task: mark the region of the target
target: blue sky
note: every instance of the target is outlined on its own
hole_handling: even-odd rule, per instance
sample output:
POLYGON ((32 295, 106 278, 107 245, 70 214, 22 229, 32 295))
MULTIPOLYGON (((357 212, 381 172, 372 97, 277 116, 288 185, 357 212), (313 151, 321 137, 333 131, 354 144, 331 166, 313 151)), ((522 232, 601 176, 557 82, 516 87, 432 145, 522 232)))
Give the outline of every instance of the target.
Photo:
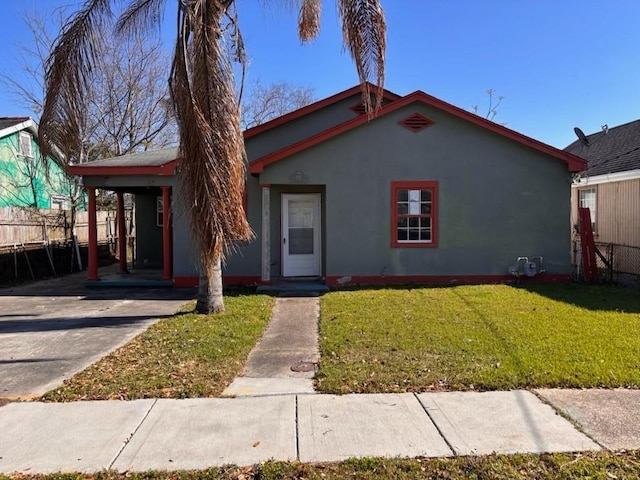
MULTIPOLYGON (((561 148, 574 140, 573 126, 579 126, 587 133, 597 132, 604 123, 613 126, 640 118, 640 1, 551 0, 381 0, 387 16, 388 36, 386 88, 403 95, 419 89, 467 110, 478 104, 481 111, 486 108, 488 87, 505 97, 496 120, 521 133, 561 148)), ((248 83, 258 79, 264 84, 282 81, 315 87, 318 99, 336 93, 357 84, 355 69, 348 54, 343 51, 334 0, 325 0, 321 36, 311 45, 302 46, 297 37, 295 12, 280 6, 278 0, 238 0, 239 19, 250 57, 248 83)), ((19 63, 15 48, 18 43, 29 43, 29 34, 20 17, 20 13, 37 7, 40 11, 51 11, 57 6, 79 4, 77 0, 15 0, 4 4, 0 33, 5 48, 0 61, 0 72, 18 75, 19 63)), ((0 85, 0 116, 29 114, 4 88, 0 85)), ((161 34, 170 49, 175 29, 175 6, 166 13, 161 34)))

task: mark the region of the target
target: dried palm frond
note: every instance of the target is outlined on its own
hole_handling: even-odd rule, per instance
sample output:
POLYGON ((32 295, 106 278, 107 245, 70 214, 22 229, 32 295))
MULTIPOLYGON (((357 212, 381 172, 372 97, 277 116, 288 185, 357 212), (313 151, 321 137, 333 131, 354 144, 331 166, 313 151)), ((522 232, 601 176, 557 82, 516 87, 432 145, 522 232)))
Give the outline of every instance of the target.
POLYGON ((374 109, 380 108, 382 100, 382 90, 384 83, 385 52, 386 44, 386 26, 383 10, 378 0, 338 0, 338 8, 342 26, 344 46, 348 49, 356 65, 363 92, 363 103, 368 114, 372 116, 374 109), (372 105, 369 82, 377 85, 375 104, 372 105))
POLYGON ((161 23, 165 5, 165 0, 136 0, 131 3, 120 16, 116 24, 116 30, 121 33, 127 34, 131 34, 137 31, 146 31, 155 26, 158 27, 161 23))
POLYGON ((301 0, 301 4, 299 14, 299 25, 298 29, 300 38, 304 43, 312 40, 318 36, 320 29, 321 5, 321 0, 301 0))
POLYGON ((113 19, 109 0, 92 0, 86 2, 82 9, 78 11, 64 27, 45 66, 45 84, 46 96, 39 131, 39 142, 42 154, 46 156, 51 154, 55 145, 59 146, 68 161, 78 160, 82 152, 81 128, 85 120, 86 109, 83 100, 89 97, 87 93, 91 85, 91 66, 95 57, 97 44, 101 36, 101 29, 113 19))
POLYGON ((180 169, 181 188, 186 194, 184 198, 191 204, 185 206, 191 218, 191 224, 200 248, 204 270, 209 271, 237 240, 245 240, 251 238, 251 230, 242 211, 245 170, 244 159, 244 147, 239 118, 239 112, 234 93, 233 74, 223 46, 221 26, 227 3, 213 0, 195 0, 180 5, 180 28, 170 82, 177 120, 180 128, 180 154, 182 158, 180 169))

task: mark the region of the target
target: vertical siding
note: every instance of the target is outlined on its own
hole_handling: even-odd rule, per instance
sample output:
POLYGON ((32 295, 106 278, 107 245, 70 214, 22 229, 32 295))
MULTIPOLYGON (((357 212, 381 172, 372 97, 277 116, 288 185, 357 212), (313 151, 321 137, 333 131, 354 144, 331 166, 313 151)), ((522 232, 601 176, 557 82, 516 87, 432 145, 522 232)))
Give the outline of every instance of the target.
POLYGON ((640 179, 626 181, 600 184, 597 190, 597 241, 640 247, 640 179))

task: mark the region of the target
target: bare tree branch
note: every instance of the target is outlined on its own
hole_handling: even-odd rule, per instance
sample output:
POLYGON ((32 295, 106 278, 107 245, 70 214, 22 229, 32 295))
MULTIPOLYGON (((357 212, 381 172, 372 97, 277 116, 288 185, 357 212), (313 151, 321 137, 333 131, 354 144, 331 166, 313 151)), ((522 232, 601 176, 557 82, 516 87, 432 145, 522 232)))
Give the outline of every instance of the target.
POLYGON ((296 86, 286 82, 273 83, 267 86, 263 85, 260 81, 256 81, 252 87, 246 100, 241 107, 241 124, 243 129, 251 128, 283 115, 312 103, 315 99, 315 88, 308 86, 296 86))

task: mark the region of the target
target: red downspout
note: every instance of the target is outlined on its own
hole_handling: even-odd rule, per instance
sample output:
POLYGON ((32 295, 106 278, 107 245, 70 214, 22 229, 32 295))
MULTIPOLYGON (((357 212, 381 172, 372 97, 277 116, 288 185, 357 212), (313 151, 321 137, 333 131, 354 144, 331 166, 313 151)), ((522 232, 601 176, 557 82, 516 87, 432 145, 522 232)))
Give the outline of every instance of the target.
POLYGON ((163 271, 162 280, 172 280, 172 257, 171 234, 171 220, 170 216, 171 206, 170 186, 163 186, 162 189, 163 209, 162 213, 163 217, 163 271))
POLYGON ((88 198, 88 274, 87 279, 91 281, 94 280, 99 280, 98 273, 98 256, 97 233, 97 223, 96 202, 95 187, 86 187, 88 198))
POLYGON ((123 274, 128 273, 127 266, 127 261, 126 244, 127 246, 124 200, 122 192, 117 192, 117 214, 118 222, 117 226, 118 244, 119 266, 119 273, 123 274))

